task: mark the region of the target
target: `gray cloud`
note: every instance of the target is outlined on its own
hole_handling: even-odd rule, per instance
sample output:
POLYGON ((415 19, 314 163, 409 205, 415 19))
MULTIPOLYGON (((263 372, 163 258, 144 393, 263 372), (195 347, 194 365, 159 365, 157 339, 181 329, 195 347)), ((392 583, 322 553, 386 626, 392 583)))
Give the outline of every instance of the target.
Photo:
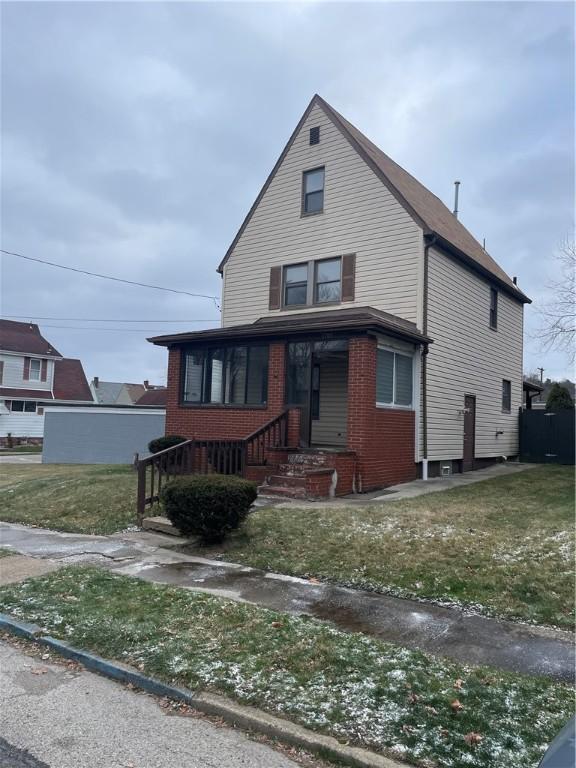
MULTIPOLYGON (((254 4, 244 3, 12 3, 3 5, 2 58, 2 187, 3 247, 33 256, 200 293, 220 294, 220 279, 214 270, 313 92, 319 92, 387 152, 449 203, 454 178, 462 179, 462 220, 535 299, 543 298, 542 284, 553 270, 552 253, 573 225, 574 153, 573 6, 559 3, 254 4)), ((2 269, 2 313, 48 316, 177 319, 182 325, 145 324, 146 329, 182 330, 218 321, 218 312, 210 301, 107 283, 5 257, 2 269)), ((45 333, 66 355, 83 357, 87 373, 105 378, 161 380, 165 376, 166 353, 145 342, 144 333, 66 330, 45 324, 45 333)), ((568 373, 563 356, 540 353, 531 340, 526 347, 526 369, 542 364, 552 376, 568 373)), ((534 329, 533 311, 527 310, 527 331, 534 329)))

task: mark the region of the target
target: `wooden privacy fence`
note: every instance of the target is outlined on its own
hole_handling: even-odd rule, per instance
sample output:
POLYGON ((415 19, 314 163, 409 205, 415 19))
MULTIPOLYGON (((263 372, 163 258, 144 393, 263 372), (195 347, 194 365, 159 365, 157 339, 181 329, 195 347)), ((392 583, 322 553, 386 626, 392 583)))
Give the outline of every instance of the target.
POLYGON ((288 434, 288 410, 276 417, 247 437, 233 440, 189 440, 149 456, 137 462, 138 481, 137 498, 137 523, 141 525, 146 509, 159 501, 162 488, 170 480, 180 475, 195 474, 210 474, 243 475, 247 465, 264 465, 267 461, 267 451, 273 448, 286 447, 288 434))
POLYGON ((575 413, 574 409, 553 412, 536 409, 528 409, 520 412, 520 461, 540 463, 553 463, 569 465, 575 465, 575 413))

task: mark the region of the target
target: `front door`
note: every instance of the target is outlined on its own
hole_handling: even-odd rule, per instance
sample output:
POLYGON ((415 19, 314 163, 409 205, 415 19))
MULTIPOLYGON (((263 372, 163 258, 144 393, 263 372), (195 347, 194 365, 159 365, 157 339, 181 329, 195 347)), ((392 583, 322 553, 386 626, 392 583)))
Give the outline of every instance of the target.
POLYGON ((463 472, 474 470, 475 448, 475 414, 476 400, 475 396, 466 395, 464 401, 464 426, 463 449, 463 472))

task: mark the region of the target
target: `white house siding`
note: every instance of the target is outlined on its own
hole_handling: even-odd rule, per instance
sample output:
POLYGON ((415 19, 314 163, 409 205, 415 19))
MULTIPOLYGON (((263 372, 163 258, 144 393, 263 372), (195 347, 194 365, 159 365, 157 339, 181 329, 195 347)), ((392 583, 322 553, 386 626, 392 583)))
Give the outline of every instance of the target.
MULTIPOLYGON (((0 353, 0 361, 4 362, 2 381, 0 386, 11 388, 41 390, 51 391, 53 378, 53 370, 54 364, 53 360, 47 360, 47 377, 46 381, 32 380, 23 380, 24 364, 24 356, 4 353, 0 353)), ((36 356, 29 356, 38 359, 43 359, 36 356)))
POLYGON ((490 284, 484 279, 435 249, 429 249, 428 319, 427 333, 435 342, 431 344, 427 362, 428 456, 430 460, 461 459, 463 452, 464 396, 468 394, 476 396, 476 458, 515 455, 518 451, 518 412, 522 399, 523 306, 501 290, 498 295, 498 327, 496 332, 489 327, 490 284), (502 379, 511 380, 511 410, 509 414, 502 412, 502 379), (504 433, 496 436, 497 430, 504 433))
POLYGON ((36 413, 14 412, 5 412, 3 408, 0 411, 0 437, 6 437, 10 434, 14 437, 43 437, 44 431, 44 415, 39 415, 36 413))
MULTIPOLYGON (((270 267, 356 252, 355 302, 344 302, 343 307, 371 306, 414 322, 420 322, 422 301, 422 231, 327 117, 320 107, 316 105, 309 115, 234 249, 224 269, 223 302, 223 326, 252 322, 263 316, 284 314, 281 310, 268 310, 270 267), (324 213, 301 218, 302 172, 323 165, 325 169, 324 213), (309 128, 320 125, 320 144, 309 146, 309 128)), ((322 306, 316 305, 303 311, 318 311, 322 306)))

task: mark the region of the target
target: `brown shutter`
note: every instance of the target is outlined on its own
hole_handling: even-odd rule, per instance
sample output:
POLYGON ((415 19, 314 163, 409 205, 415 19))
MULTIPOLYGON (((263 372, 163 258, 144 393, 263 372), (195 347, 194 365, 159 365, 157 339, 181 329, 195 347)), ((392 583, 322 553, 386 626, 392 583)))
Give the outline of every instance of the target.
POLYGON ((47 379, 47 362, 49 362, 45 359, 42 359, 41 364, 41 381, 46 383, 47 379))
POLYGON ((30 360, 29 356, 24 358, 23 380, 29 380, 30 364, 30 360))
POLYGON ((281 267, 271 267, 270 272, 269 299, 269 309, 271 310, 280 308, 281 304, 281 293, 282 271, 281 267))
POLYGON ((4 361, 0 361, 0 385, 2 385, 3 381, 4 365, 4 361))
POLYGON ((347 254, 342 257, 342 301, 354 301, 355 295, 355 268, 356 254, 347 254))

